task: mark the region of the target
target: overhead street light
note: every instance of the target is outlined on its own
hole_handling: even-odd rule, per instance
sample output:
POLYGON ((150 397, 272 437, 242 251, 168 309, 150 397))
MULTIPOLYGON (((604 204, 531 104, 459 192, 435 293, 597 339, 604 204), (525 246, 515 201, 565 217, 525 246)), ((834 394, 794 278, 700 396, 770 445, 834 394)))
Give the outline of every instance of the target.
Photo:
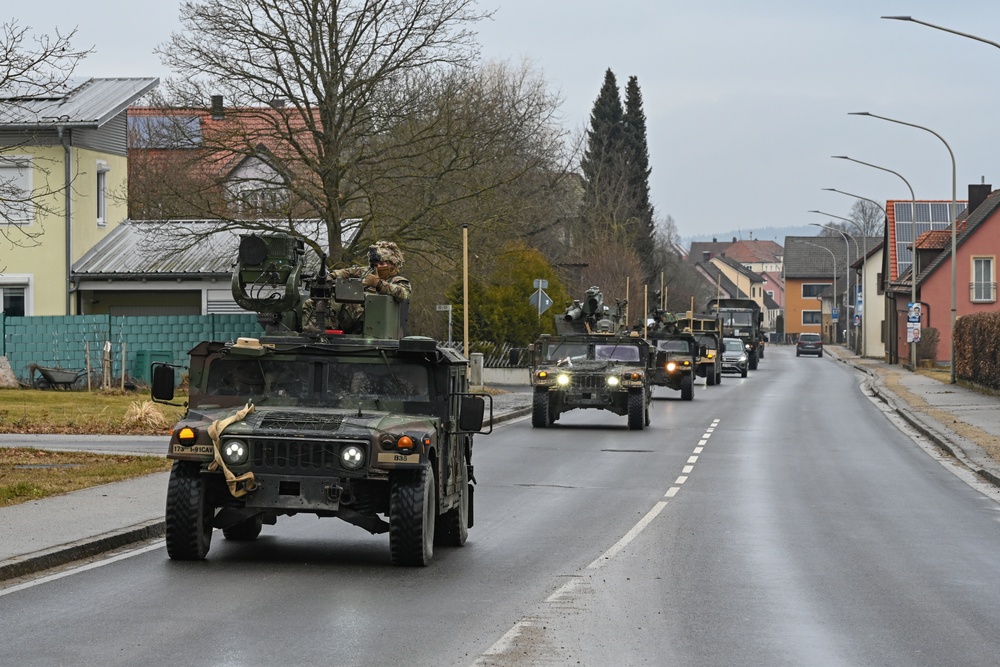
POLYGON ((867 201, 875 205, 886 215, 886 210, 878 201, 843 191, 833 188, 821 188, 821 190, 834 192, 842 194, 862 200, 867 201))
MULTIPOLYGON (((849 218, 839 216, 816 210, 811 211, 812 212, 844 221, 852 225, 860 231, 862 239, 862 267, 861 282, 862 304, 862 325, 858 333, 857 341, 860 355, 864 357, 864 328, 866 319, 864 317, 864 307, 867 302, 865 298, 865 279, 867 256, 866 232, 863 226, 849 218)), ((855 239, 855 245, 857 251, 857 244, 855 239)))
MULTIPOLYGON (((899 173, 890 169, 869 163, 846 156, 830 156, 836 159, 843 159, 870 167, 893 174, 900 178, 905 183, 909 190, 911 195, 911 220, 913 224, 916 221, 915 210, 915 195, 913 190, 908 181, 899 173)), ((916 277, 915 273, 916 265, 916 254, 915 239, 911 251, 911 303, 916 303, 916 277)), ((914 373, 917 367, 916 358, 916 342, 910 342, 911 369, 914 373)))
POLYGON ((925 22, 909 16, 881 16, 882 19, 894 20, 914 23, 922 25, 946 32, 964 37, 991 45, 1000 49, 1000 45, 996 42, 980 37, 948 28, 925 22))
MULTIPOLYGON (((851 112, 847 115, 856 115, 867 116, 923 130, 935 136, 945 145, 951 159, 952 169, 952 197, 950 213, 951 223, 951 307, 950 330, 950 380, 951 384, 956 384, 955 365, 955 353, 954 334, 957 309, 956 255, 957 241, 956 220, 957 216, 956 205, 957 170, 954 154, 948 143, 937 133, 927 127, 865 112, 851 112)), ((916 248, 914 239, 914 260, 916 257, 916 248)), ((914 284, 917 278, 914 273, 914 284)))

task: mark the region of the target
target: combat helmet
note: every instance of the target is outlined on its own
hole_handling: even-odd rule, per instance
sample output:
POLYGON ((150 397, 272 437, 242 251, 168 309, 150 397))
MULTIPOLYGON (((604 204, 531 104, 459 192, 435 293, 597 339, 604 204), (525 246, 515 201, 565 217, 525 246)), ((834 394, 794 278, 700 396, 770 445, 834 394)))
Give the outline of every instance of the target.
POLYGON ((396 242, 379 240, 368 248, 369 260, 373 263, 381 261, 385 261, 393 263, 397 270, 401 270, 403 265, 403 255, 396 242))

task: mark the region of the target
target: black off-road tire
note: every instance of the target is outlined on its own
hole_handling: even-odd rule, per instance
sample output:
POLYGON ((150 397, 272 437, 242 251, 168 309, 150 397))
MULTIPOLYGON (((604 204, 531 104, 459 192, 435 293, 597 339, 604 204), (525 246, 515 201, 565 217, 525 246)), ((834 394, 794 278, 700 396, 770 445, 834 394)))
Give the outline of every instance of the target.
POLYGON ((688 375, 681 379, 681 386, 680 388, 682 400, 688 401, 693 400, 694 394, 693 381, 692 376, 688 375))
POLYGON ((212 538, 214 509, 208 502, 207 484, 208 480, 201 474, 199 462, 175 461, 171 471, 168 486, 165 516, 165 537, 168 555, 173 560, 201 560, 205 558, 210 548, 212 538))
POLYGON ((722 373, 720 369, 719 371, 715 371, 715 378, 716 376, 715 384, 717 385, 722 383, 723 374, 722 373))
POLYGON ((628 392, 628 430, 642 430, 645 422, 645 414, 646 407, 644 399, 644 394, 642 390, 633 390, 628 392))
POLYGON ((416 470, 399 470, 393 472, 391 478, 389 535, 391 559, 394 564, 404 566, 426 566, 433 557, 433 552, 437 505, 435 480, 433 470, 429 466, 416 470))
POLYGON ((758 366, 758 360, 756 350, 749 356, 748 365, 750 370, 757 370, 758 366))
POLYGON ((461 496, 458 505, 437 516, 437 525, 435 531, 435 544, 440 546, 457 547, 464 546, 468 536, 469 501, 470 497, 468 474, 464 452, 461 456, 458 484, 461 496))
POLYGON ((257 515, 222 530, 225 539, 233 541, 253 541, 259 536, 262 530, 263 520, 263 515, 257 515))
POLYGON ((717 376, 713 365, 711 369, 707 370, 705 375, 706 381, 706 386, 714 386, 717 382, 717 376))
POLYGON ((536 428, 545 428, 552 424, 549 392, 546 390, 536 390, 533 395, 532 426, 536 428))

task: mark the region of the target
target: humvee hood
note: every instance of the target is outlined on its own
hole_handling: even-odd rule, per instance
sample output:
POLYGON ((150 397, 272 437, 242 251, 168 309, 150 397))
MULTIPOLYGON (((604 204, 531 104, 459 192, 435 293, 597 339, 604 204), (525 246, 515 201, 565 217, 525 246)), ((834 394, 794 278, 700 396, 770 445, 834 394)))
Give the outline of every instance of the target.
MULTIPOLYGON (((233 423, 226 428, 225 433, 230 434, 291 431, 298 433, 309 432, 321 432, 326 435, 356 435, 367 434, 374 430, 389 431, 419 427, 427 429, 435 420, 431 417, 404 415, 386 411, 349 409, 301 408, 284 406, 266 407, 258 405, 243 421, 233 423)), ((228 417, 236 412, 230 408, 218 410, 207 410, 201 413, 203 419, 210 422, 228 417)))

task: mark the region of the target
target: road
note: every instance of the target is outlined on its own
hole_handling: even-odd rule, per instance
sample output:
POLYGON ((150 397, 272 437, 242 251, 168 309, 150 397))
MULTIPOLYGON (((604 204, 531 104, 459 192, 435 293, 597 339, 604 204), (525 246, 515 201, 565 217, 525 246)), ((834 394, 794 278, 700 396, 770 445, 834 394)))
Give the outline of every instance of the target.
POLYGON ((428 569, 395 568, 389 563, 388 540, 334 520, 303 517, 280 520, 252 544, 226 543, 218 532, 206 563, 169 562, 161 542, 0 595, 0 664, 151 665, 567 665, 901 665, 994 664, 1000 624, 998 505, 965 483, 903 433, 859 390, 860 375, 832 359, 795 358, 793 349, 773 347, 746 380, 729 374, 718 387, 697 386, 694 402, 679 401, 679 393, 658 388, 649 429, 628 432, 624 417, 593 410, 568 412, 553 429, 532 429, 527 419, 505 424, 476 442, 476 524, 462 549, 438 549, 428 569))

